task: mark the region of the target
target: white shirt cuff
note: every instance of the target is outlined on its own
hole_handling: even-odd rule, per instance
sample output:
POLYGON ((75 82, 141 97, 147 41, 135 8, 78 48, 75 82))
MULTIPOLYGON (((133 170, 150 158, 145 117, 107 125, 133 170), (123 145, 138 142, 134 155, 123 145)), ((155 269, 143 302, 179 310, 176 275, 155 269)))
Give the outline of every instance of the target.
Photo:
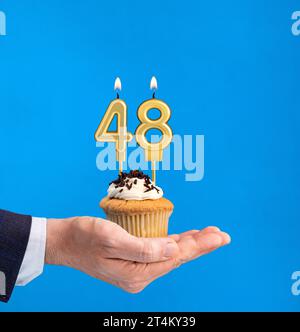
POLYGON ((44 266, 46 243, 46 219, 42 218, 32 218, 32 223, 29 240, 25 254, 19 273, 16 284, 18 286, 24 286, 40 275, 43 271, 44 266))

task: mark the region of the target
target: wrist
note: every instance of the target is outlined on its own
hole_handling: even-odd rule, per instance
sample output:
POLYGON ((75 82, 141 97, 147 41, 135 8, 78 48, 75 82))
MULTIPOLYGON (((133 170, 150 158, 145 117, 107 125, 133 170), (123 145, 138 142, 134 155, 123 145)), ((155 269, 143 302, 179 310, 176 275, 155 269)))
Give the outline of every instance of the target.
POLYGON ((72 223, 72 219, 48 219, 47 224, 46 250, 45 257, 45 263, 53 265, 66 265, 66 257, 67 237, 70 228, 72 223))

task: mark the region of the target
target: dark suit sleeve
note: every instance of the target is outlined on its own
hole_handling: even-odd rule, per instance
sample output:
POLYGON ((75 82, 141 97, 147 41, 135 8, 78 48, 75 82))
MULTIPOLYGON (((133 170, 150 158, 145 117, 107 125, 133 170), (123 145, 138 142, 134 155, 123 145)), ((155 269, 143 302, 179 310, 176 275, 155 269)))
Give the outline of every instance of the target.
POLYGON ((0 210, 0 301, 8 302, 14 288, 26 250, 29 239, 32 219, 31 216, 21 215, 2 210, 0 210))

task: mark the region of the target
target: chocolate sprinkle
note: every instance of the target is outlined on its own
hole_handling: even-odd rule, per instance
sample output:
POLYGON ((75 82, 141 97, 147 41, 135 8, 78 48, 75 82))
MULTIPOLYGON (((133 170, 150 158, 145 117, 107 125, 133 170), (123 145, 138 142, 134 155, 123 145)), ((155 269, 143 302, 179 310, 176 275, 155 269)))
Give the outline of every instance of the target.
POLYGON ((127 189, 130 190, 131 190, 132 186, 132 182, 131 184, 126 184, 127 189))
MULTIPOLYGON (((152 184, 149 176, 138 170, 131 170, 129 173, 123 172, 120 173, 117 179, 111 182, 110 185, 113 184, 115 185, 115 188, 120 188, 124 187, 126 186, 128 190, 132 190, 132 183, 130 184, 128 183, 130 179, 135 178, 134 182, 135 186, 137 183, 137 179, 143 179, 144 181, 144 186, 147 188, 145 192, 148 192, 152 190, 156 190, 159 194, 159 189, 152 184)), ((123 189, 120 189, 119 193, 123 191, 123 189)))

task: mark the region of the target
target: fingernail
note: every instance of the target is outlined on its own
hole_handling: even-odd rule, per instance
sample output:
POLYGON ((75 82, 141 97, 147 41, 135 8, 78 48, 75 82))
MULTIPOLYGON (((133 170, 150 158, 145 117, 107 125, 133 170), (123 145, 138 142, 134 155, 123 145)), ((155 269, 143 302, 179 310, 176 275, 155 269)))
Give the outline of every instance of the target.
POLYGON ((220 231, 220 228, 219 228, 215 226, 208 226, 207 229, 213 232, 217 232, 220 231))
POLYGON ((231 239, 230 235, 224 232, 221 232, 223 239, 223 244, 225 245, 230 244, 231 240, 231 239))
POLYGON ((169 242, 168 242, 165 249, 164 257, 168 258, 174 256, 176 253, 178 248, 176 243, 173 241, 169 242))

